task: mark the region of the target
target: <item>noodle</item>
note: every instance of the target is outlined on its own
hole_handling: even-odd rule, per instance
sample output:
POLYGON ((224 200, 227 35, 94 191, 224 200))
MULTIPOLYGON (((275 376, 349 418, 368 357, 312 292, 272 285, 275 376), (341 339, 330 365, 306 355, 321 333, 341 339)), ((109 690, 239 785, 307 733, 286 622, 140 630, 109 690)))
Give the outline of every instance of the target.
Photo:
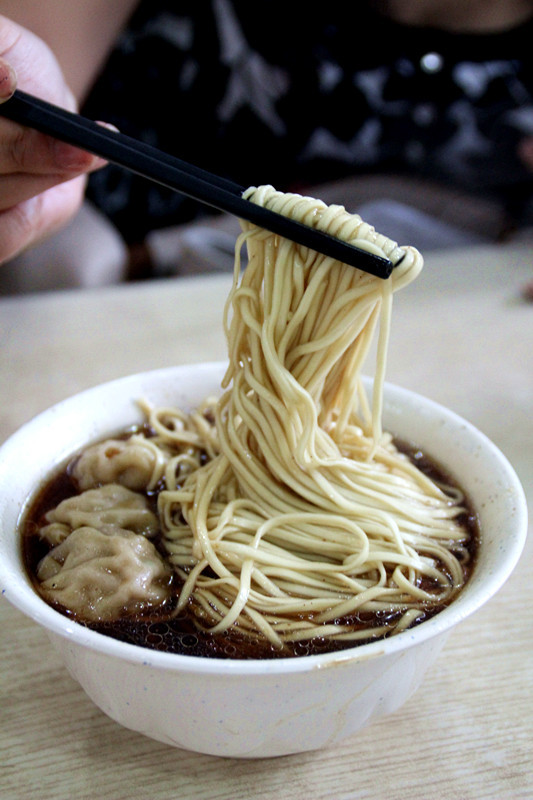
POLYGON ((382 280, 246 223, 237 243, 234 278, 224 317, 229 359, 222 397, 189 415, 170 409, 149 411, 149 420, 160 443, 183 441, 183 452, 166 464, 165 489, 158 494, 159 513, 170 562, 183 583, 176 614, 189 605, 199 625, 217 633, 233 628, 246 636, 264 636, 277 648, 285 642, 322 637, 357 640, 404 629, 420 616, 424 608, 446 604, 462 586, 466 532, 457 519, 464 511, 460 494, 453 498, 416 468, 381 428, 382 397, 393 293, 414 279, 422 267, 422 256, 412 247, 401 248, 345 209, 293 194, 282 194, 267 186, 248 190, 248 199, 392 260, 396 265, 389 280, 382 280), (372 401, 367 403, 360 372, 377 329, 379 334, 372 401), (383 614, 383 624, 366 631, 353 621, 366 612, 383 614), (245 242, 249 262, 242 274, 238 253, 245 242), (205 423, 206 408, 216 421, 214 427, 205 423))

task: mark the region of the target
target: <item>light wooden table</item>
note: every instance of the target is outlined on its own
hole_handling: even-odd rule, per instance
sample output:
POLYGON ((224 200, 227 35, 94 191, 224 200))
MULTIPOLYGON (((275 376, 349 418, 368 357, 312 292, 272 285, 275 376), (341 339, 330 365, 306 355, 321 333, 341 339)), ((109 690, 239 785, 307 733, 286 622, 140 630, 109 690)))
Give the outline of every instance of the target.
MULTIPOLYGON (((119 727, 96 708, 64 669, 43 632, 5 602, 0 600, 0 797, 4 800, 94 798, 114 800, 178 798, 228 800, 289 798, 321 800, 431 798, 446 800, 533 798, 533 652, 531 586, 533 543, 530 539, 517 570, 499 594, 484 608, 457 628, 417 694, 399 711, 369 727, 334 749, 264 761, 234 761, 193 754, 168 747, 119 727)), ((520 289, 533 275, 533 253, 526 245, 518 248, 485 248, 429 255, 420 279, 396 298, 388 379, 443 402, 481 428, 506 453, 522 479, 530 504, 533 497, 533 304, 520 300, 520 289)), ((0 299, 0 441, 37 412, 70 394, 119 375, 180 363, 226 358, 220 315, 230 282, 226 275, 0 299)))

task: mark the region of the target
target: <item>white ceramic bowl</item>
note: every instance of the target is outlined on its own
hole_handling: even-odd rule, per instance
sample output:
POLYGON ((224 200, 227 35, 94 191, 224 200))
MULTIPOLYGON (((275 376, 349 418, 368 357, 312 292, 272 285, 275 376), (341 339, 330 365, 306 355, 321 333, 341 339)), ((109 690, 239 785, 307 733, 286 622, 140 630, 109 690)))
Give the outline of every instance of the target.
POLYGON ((524 544, 527 524, 524 494, 515 473, 504 456, 483 434, 452 412, 420 396, 390 385, 385 388, 384 427, 405 440, 413 440, 454 477, 469 495, 480 517, 482 533, 481 549, 472 579, 456 601, 435 617, 410 630, 385 640, 338 653, 270 661, 214 660, 155 652, 105 637, 72 622, 45 604, 35 593, 23 569, 16 524, 30 497, 51 472, 80 447, 140 420, 135 401, 142 396, 155 403, 191 407, 218 390, 225 365, 203 364, 154 371, 121 379, 99 386, 59 403, 24 426, 0 448, 0 589, 5 598, 46 629, 70 672, 102 711, 124 726, 176 747, 220 756, 243 757, 277 756, 329 746, 353 733, 377 717, 396 710, 414 693, 452 628, 491 598, 512 572, 524 544))

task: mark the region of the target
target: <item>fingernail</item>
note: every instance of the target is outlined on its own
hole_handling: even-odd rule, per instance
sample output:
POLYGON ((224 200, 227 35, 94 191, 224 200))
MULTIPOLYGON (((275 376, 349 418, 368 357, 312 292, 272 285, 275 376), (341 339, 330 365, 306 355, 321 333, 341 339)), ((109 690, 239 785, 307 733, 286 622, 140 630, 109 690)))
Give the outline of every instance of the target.
POLYGON ((94 171, 106 165, 107 161, 88 152, 66 143, 59 140, 51 139, 50 141, 56 164, 61 171, 68 171, 73 173, 90 172, 94 171))
POLYGON ((85 170, 90 162, 91 156, 86 152, 62 141, 58 140, 52 140, 51 144, 55 154, 55 159, 58 165, 63 169, 74 170, 85 170))
POLYGON ((0 103, 9 99, 15 91, 17 80, 16 73, 13 67, 2 59, 0 59, 0 103))
POLYGON ((113 132, 118 133, 120 132, 118 128, 114 125, 110 123, 102 121, 97 121, 97 124, 113 132))

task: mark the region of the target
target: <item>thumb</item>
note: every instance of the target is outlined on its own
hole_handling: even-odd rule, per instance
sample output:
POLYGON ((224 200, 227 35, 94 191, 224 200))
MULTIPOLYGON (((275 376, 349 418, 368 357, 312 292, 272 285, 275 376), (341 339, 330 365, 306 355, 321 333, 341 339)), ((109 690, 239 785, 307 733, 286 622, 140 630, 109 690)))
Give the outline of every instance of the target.
POLYGON ((0 103, 3 103, 11 97, 16 89, 17 81, 16 73, 13 67, 7 62, 4 59, 0 58, 0 103))

